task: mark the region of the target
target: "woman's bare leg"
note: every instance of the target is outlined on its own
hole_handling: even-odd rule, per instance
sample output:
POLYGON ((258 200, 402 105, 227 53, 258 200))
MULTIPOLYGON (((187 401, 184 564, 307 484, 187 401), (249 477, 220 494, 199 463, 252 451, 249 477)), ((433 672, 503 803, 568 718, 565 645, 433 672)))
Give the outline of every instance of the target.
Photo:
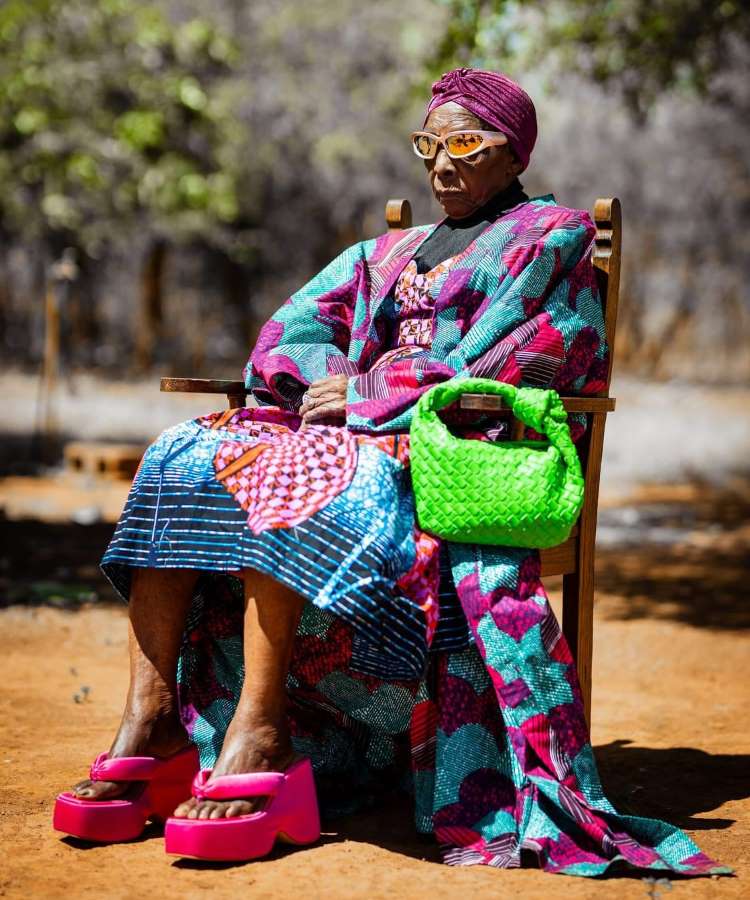
MULTIPOLYGON (((286 716, 287 706, 286 681, 297 627, 304 603, 303 598, 268 575, 249 570, 244 573, 245 595, 244 644, 245 678, 235 714, 226 734, 221 752, 213 771, 215 775, 266 771, 283 771, 295 760, 286 716)), ((258 802, 242 801, 215 802, 191 800, 178 806, 175 816, 191 818, 218 818, 248 814, 259 806, 258 802)))
MULTIPOLYGON (((127 699, 120 726, 109 752, 112 757, 143 755, 166 757, 187 746, 189 739, 180 721, 177 703, 176 677, 178 656, 187 614, 198 573, 192 570, 136 568, 133 574, 129 607, 129 637, 130 683, 127 699)), ((84 780, 73 788, 74 795, 86 799, 110 799, 124 793, 128 784, 84 780)))

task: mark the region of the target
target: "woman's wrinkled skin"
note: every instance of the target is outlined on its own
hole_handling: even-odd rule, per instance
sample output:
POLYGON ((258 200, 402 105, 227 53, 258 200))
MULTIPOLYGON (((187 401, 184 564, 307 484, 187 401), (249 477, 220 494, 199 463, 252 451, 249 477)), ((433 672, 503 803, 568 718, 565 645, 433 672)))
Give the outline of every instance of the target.
MULTIPOLYGON (((176 675, 181 638, 198 573, 193 571, 136 569, 133 576, 129 607, 130 629, 130 686, 121 724, 110 750, 110 757, 142 755, 169 756, 190 744, 179 716, 176 675)), ((287 727, 285 681, 303 598, 269 576, 249 571, 241 573, 245 586, 246 615, 244 635, 246 678, 236 711, 213 773, 226 774, 285 770, 295 759, 287 727)), ((435 158, 425 162, 433 192, 448 217, 462 220, 508 186, 522 169, 507 145, 494 146, 466 160, 452 160, 441 146, 435 158)), ((306 392, 300 411, 303 426, 345 421, 348 376, 332 375, 315 381, 306 392)), ((248 814, 262 806, 262 800, 203 801, 187 798, 175 812, 178 817, 212 819, 248 814)), ((459 129, 492 129, 456 103, 447 103, 431 112, 423 128, 439 135, 459 129)), ((86 780, 72 788, 77 797, 89 800, 107 800, 139 791, 139 785, 86 780)))
MULTIPOLYGON (((522 171, 522 166, 513 153, 509 144, 492 146, 465 160, 453 160, 441 145, 433 160, 424 160, 433 194, 449 218, 460 220, 470 216, 496 195, 506 189, 522 171)), ((303 426, 315 422, 345 420, 348 377, 344 375, 334 375, 313 382, 306 394, 300 412, 303 418, 303 426)), ((429 115, 422 130, 442 136, 451 131, 470 130, 497 130, 456 103, 450 102, 435 108, 429 115)))
POLYGON ((323 420, 345 419, 346 413, 346 397, 348 382, 348 375, 332 375, 312 383, 304 396, 299 412, 302 417, 302 427, 315 423, 323 424, 323 420))
MULTIPOLYGON (((520 173, 523 167, 515 157, 509 144, 492 146, 466 159, 451 159, 443 146, 439 146, 436 156, 431 160, 424 160, 433 193, 449 218, 460 220, 471 215, 497 194, 506 189, 520 173)), ((428 117, 422 130, 442 136, 451 131, 470 130, 496 130, 453 101, 435 108, 428 117)))

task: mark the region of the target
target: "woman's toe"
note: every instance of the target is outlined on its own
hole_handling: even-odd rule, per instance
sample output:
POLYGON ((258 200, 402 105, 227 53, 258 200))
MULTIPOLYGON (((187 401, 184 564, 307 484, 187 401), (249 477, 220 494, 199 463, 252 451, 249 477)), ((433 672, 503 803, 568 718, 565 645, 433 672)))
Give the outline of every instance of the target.
POLYGON ((103 800, 116 797, 123 793, 127 787, 114 782, 94 782, 90 780, 85 780, 77 784, 73 787, 72 792, 78 799, 93 800, 103 800))
POLYGON ((213 820, 224 818, 231 818, 250 814, 256 810, 256 805, 246 800, 237 800, 226 802, 201 801, 192 798, 177 807, 173 815, 178 818, 213 820))
POLYGON ((205 802, 198 805, 195 810, 194 818, 198 820, 205 819, 208 812, 208 806, 205 802))
POLYGON ((85 780, 78 783, 73 786, 71 792, 76 796, 80 798, 87 797, 92 792, 93 784, 90 780, 85 780))
POLYGON ((247 813, 247 804, 240 801, 232 801, 227 805, 225 812, 225 817, 230 818, 237 817, 247 813))
POLYGON ((196 802, 194 798, 191 798, 181 804, 174 810, 173 816, 179 818, 184 818, 188 817, 191 810, 195 808, 196 802))

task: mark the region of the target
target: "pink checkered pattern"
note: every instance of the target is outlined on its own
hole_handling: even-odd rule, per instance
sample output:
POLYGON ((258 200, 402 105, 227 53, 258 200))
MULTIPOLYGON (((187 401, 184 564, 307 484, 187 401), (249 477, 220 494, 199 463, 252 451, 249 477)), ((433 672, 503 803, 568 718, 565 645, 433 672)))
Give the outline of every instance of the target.
POLYGON ((303 431, 282 433, 272 438, 272 443, 264 441, 251 447, 233 441, 220 444, 214 459, 214 467, 218 475, 222 470, 246 455, 249 463, 221 481, 248 514, 247 526, 256 534, 269 529, 295 526, 326 505, 351 483, 357 464, 357 441, 346 429, 323 426, 311 426, 303 431))

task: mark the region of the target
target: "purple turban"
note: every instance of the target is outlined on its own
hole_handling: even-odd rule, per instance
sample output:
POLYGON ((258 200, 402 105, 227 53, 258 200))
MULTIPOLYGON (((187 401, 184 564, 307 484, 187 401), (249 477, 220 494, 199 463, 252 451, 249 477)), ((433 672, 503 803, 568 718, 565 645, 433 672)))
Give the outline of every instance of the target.
POLYGON ((432 97, 427 114, 437 107, 449 102, 455 102, 506 135, 510 145, 525 169, 526 168, 537 137, 536 113, 532 100, 520 86, 503 74, 471 68, 459 68, 446 73, 432 85, 432 97))

